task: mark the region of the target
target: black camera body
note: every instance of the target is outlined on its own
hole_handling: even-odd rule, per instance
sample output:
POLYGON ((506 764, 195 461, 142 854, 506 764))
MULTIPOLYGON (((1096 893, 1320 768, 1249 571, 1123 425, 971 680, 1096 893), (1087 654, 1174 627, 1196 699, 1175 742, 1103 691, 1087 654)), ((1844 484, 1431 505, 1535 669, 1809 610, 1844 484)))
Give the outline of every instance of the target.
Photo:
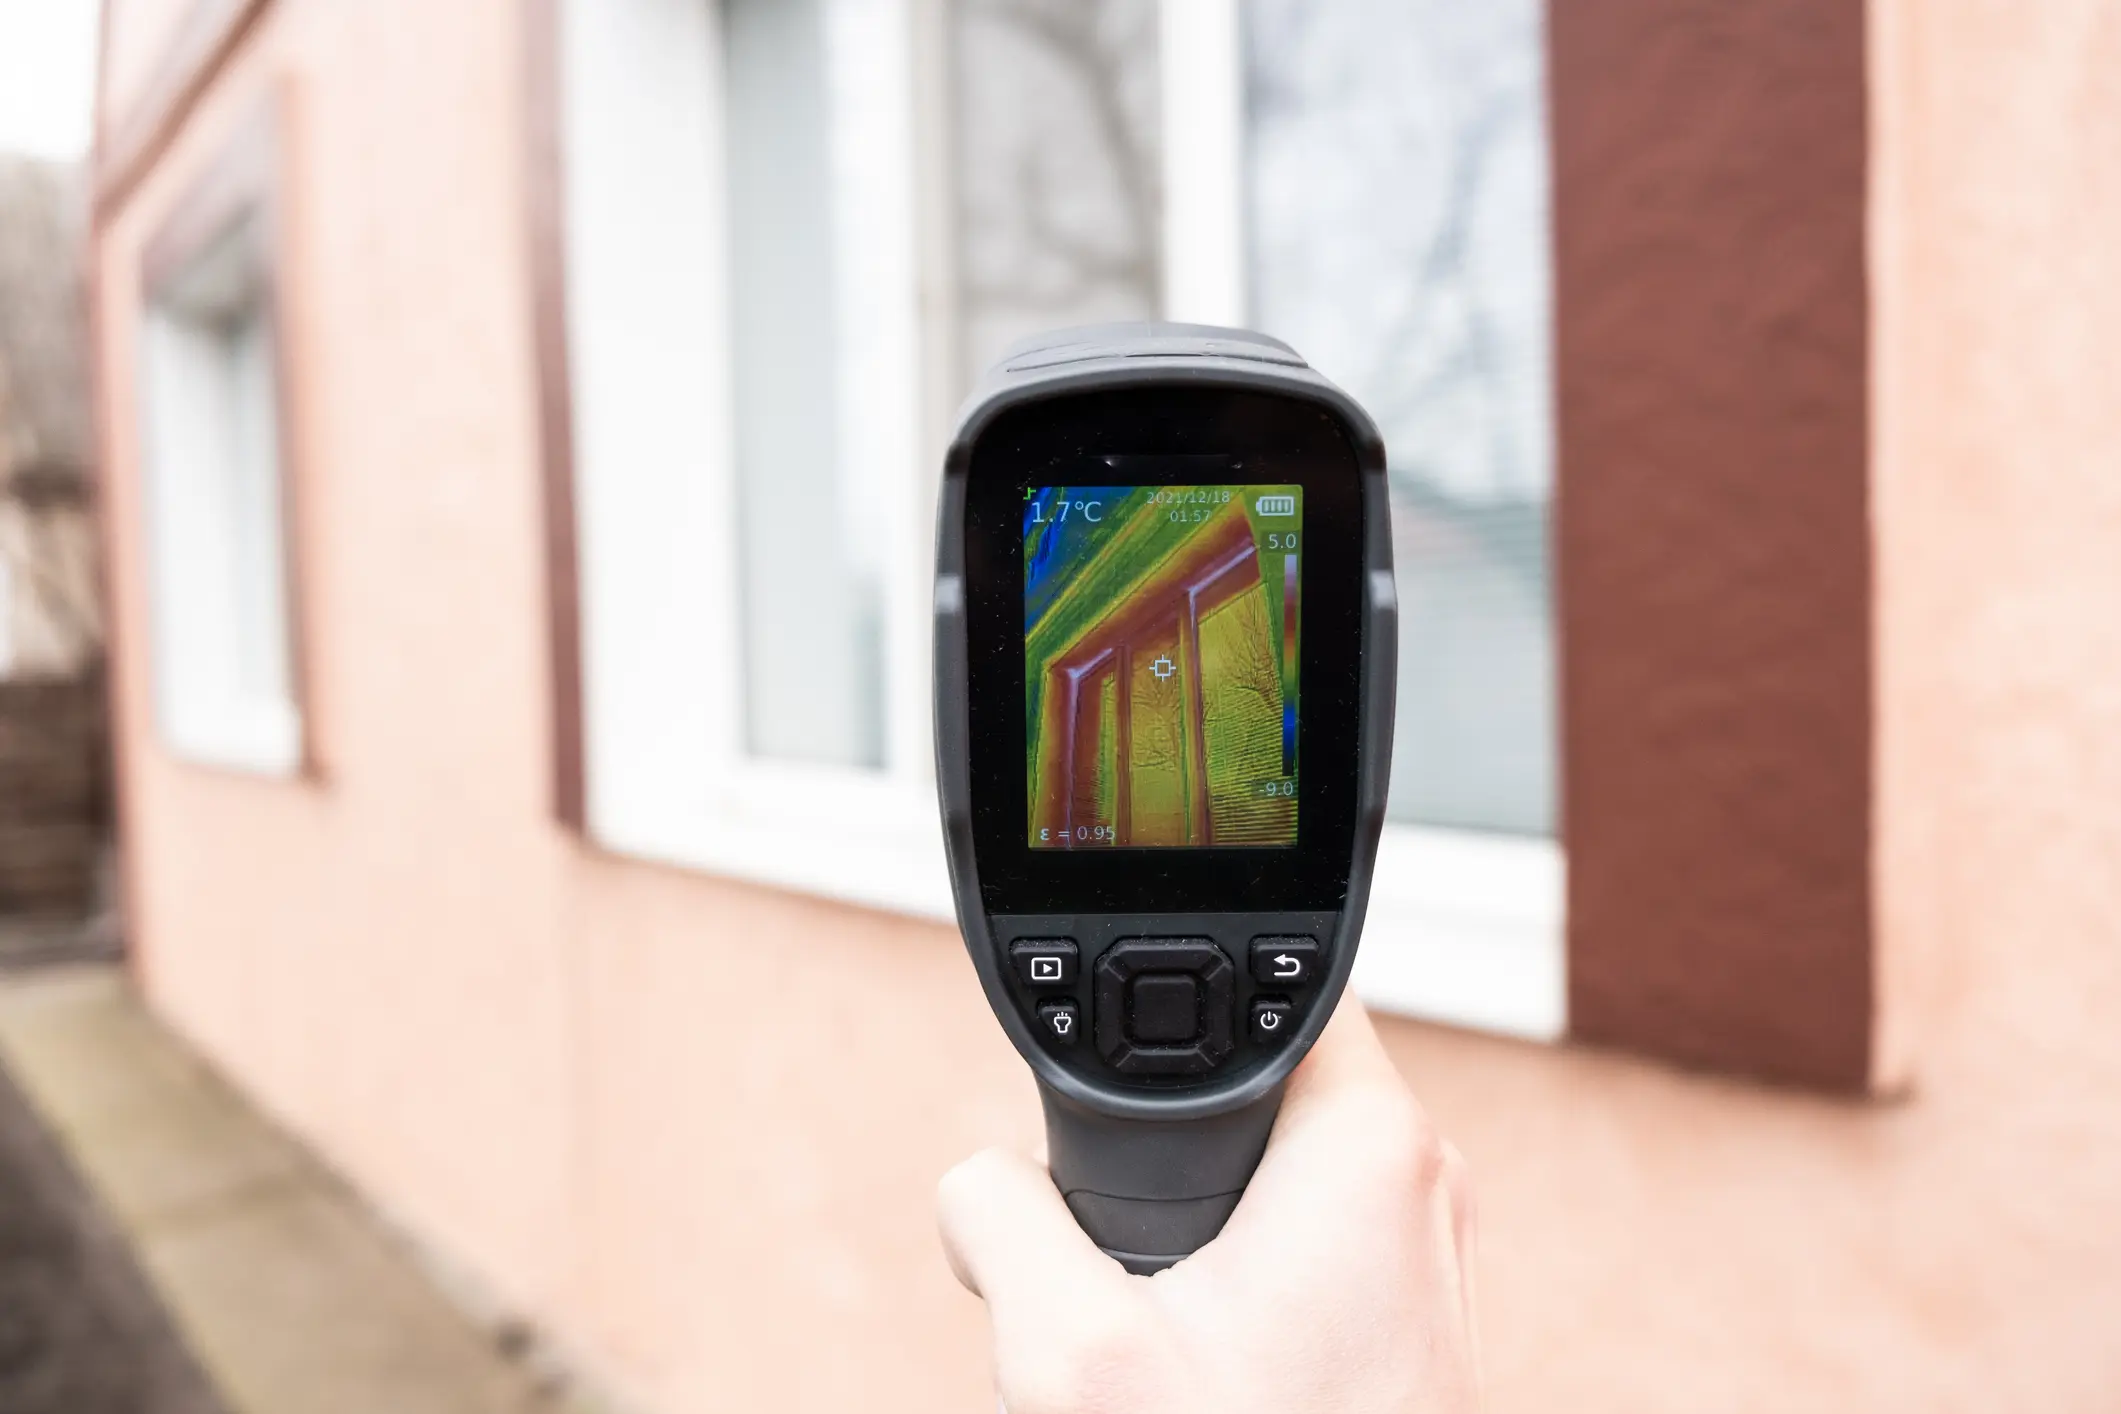
POLYGON ((1086 1232, 1132 1271, 1160 1270, 1210 1241, 1234 1208, 1266 1143, 1286 1077, 1324 1028, 1353 968, 1385 806, 1395 691, 1396 610, 1382 441, 1363 409, 1280 342, 1246 331, 1151 322, 1059 331, 1012 347, 962 412, 945 464, 939 515, 935 659, 938 782, 960 926, 991 1005, 1040 1082, 1054 1179, 1086 1232))

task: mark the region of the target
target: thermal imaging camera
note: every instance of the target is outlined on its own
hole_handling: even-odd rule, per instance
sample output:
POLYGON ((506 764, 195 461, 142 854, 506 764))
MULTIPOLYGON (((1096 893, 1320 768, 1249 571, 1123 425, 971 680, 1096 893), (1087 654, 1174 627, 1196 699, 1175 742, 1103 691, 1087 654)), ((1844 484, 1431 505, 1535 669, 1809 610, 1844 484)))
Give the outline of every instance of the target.
POLYGON ((1382 442, 1367 414, 1281 342, 1244 330, 1138 322, 1060 331, 1014 345, 964 409, 948 452, 940 497, 935 668, 939 788, 958 919, 990 1003, 1041 1086, 1053 1178, 1085 1232, 1132 1272, 1161 1270, 1213 1239, 1233 1210, 1263 1151, 1288 1074, 1325 1025, 1354 964, 1385 805, 1395 681, 1396 616, 1382 442))

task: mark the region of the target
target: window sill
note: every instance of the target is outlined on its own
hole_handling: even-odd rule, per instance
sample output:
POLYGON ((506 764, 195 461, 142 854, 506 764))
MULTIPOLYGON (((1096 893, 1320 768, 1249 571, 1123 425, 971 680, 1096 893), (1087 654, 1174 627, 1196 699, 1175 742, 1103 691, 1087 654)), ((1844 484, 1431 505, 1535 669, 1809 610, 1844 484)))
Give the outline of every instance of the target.
POLYGON ((1556 840, 1391 825, 1383 835, 1354 985, 1366 1003, 1385 1012, 1538 1041, 1555 1041, 1565 1032, 1565 853, 1556 840))
POLYGON ((646 811, 590 808, 596 844, 611 852, 891 912, 941 920, 955 917, 937 810, 930 792, 855 771, 755 762, 746 764, 714 799, 655 815, 646 811))
MULTIPOLYGON (((1390 1013, 1538 1041, 1558 1039, 1565 1026, 1563 851, 1555 841, 1395 826, 1385 832, 1353 986, 1368 1006, 1390 1013)), ((927 789, 844 771, 753 763, 711 806, 596 829, 597 843, 615 853, 920 918, 953 920, 955 913, 936 810, 927 789)))
POLYGON ((249 704, 243 707, 199 714, 201 721, 170 721, 163 730, 164 747, 173 759, 191 765, 265 778, 293 779, 303 774, 304 751, 300 716, 283 704, 249 704))

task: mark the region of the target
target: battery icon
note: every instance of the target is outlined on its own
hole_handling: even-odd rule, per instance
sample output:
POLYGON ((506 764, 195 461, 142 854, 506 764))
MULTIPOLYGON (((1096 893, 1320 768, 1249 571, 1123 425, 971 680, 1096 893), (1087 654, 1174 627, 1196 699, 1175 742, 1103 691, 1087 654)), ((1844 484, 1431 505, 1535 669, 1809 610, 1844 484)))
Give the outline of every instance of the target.
POLYGON ((1296 512, 1296 498, 1291 495, 1265 495, 1257 498, 1255 505, 1257 514, 1267 517, 1293 516, 1296 512))

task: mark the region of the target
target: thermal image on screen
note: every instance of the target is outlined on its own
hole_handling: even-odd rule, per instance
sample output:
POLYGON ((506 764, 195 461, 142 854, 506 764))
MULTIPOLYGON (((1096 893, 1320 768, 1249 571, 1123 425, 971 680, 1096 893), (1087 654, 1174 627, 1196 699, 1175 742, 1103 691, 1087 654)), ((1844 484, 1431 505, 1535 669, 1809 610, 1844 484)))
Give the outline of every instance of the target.
POLYGON ((1028 490, 1023 509, 1029 842, 1033 848, 1272 846, 1296 845, 1301 487, 1282 485, 1045 487, 1028 490))

